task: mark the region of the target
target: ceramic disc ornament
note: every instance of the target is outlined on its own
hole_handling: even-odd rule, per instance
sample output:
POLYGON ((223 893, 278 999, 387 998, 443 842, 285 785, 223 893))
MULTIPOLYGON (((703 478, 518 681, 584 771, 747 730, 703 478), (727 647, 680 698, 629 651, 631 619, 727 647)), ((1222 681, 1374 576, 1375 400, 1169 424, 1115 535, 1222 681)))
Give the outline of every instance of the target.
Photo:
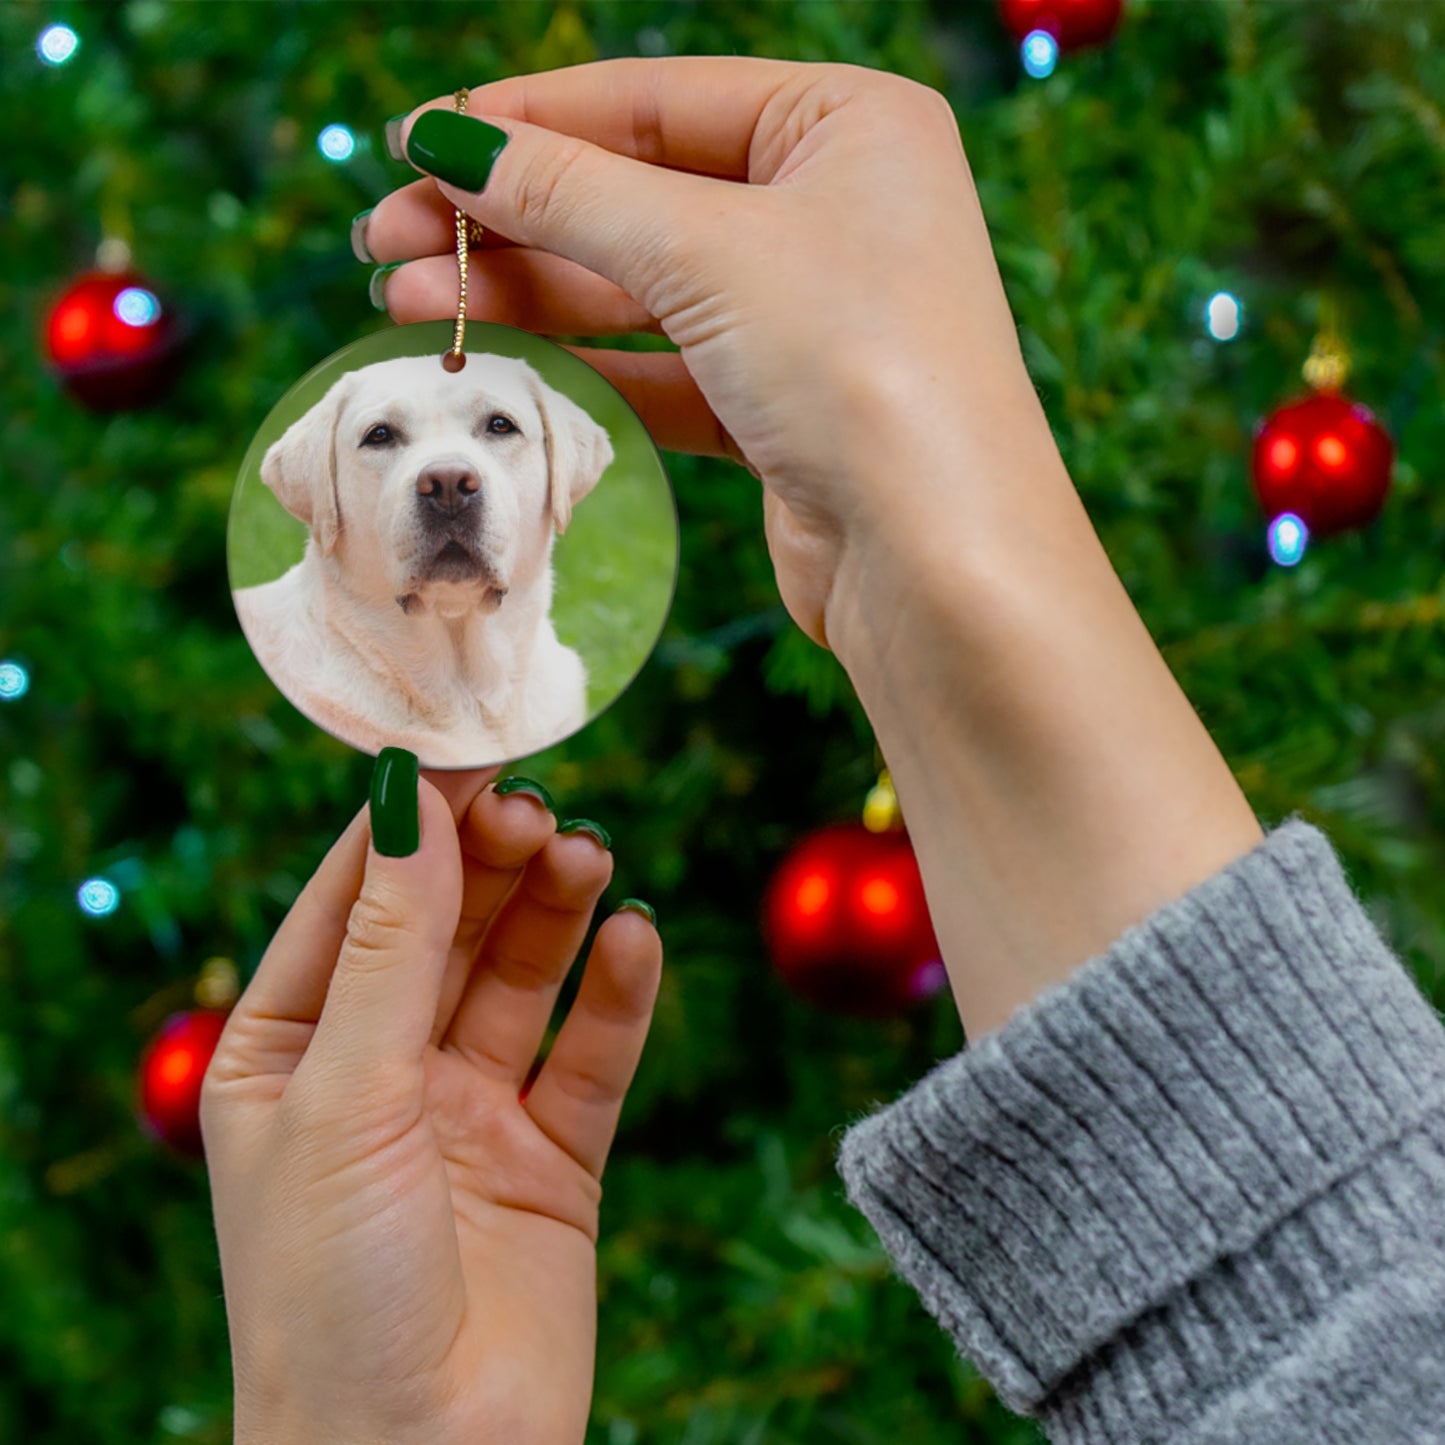
POLYGON ((454 325, 435 321, 378 331, 322 362, 277 404, 250 445, 233 496, 228 533, 229 578, 237 615, 251 648, 276 687, 303 715, 340 740, 373 756, 389 745, 414 751, 424 768, 484 768, 530 756, 576 733, 624 692, 657 643, 674 595, 680 554, 676 505, 659 454, 637 415, 606 378, 556 343, 498 323, 469 323, 462 367, 443 366, 454 325))

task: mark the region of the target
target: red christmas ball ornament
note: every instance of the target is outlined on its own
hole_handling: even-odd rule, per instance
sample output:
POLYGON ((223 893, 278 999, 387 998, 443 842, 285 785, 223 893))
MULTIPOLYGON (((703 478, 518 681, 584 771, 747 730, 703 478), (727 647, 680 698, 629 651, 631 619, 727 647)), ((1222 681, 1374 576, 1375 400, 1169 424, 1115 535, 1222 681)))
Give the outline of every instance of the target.
POLYGON ((794 993, 831 1011, 863 1018, 899 1014, 937 993, 946 981, 914 853, 904 831, 872 832, 861 824, 843 823, 826 827, 806 837, 785 859, 771 880, 764 902, 763 931, 777 971, 794 993))
POLYGON ((229 1010, 201 1009, 170 1016, 143 1054, 139 1069, 139 1118, 149 1132, 180 1152, 198 1158, 205 1157, 199 1117, 201 1086, 229 1014, 229 1010))
POLYGON ((1369 409, 1337 393, 1322 391, 1278 407, 1257 429, 1252 455, 1252 483, 1261 507, 1270 520, 1288 511, 1298 516, 1314 536, 1325 536, 1368 525, 1378 517, 1389 489, 1395 447, 1369 409))
POLYGON ((70 394, 92 410, 109 411, 140 408, 157 400, 174 379, 180 354, 181 330, 173 313, 147 281, 132 271, 100 271, 84 274, 64 291, 49 312, 45 326, 45 349, 48 360, 70 394))
POLYGON ((1022 43, 1031 33, 1041 30, 1053 36, 1062 52, 1105 42, 1113 35, 1122 14, 1124 0, 999 0, 999 10, 1002 21, 1016 40, 1022 43))

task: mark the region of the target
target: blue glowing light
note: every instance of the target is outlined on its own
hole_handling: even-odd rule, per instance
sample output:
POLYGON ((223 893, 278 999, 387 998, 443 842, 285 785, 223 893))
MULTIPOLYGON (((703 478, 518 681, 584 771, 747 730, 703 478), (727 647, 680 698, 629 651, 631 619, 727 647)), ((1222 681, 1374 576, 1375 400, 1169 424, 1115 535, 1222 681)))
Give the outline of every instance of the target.
POLYGON ((1205 324, 1208 332, 1216 341, 1229 341, 1239 334, 1243 319, 1243 307, 1237 299, 1229 293, 1220 291, 1213 296, 1207 304, 1205 312, 1205 324))
POLYGON ((907 991, 910 999, 919 1000, 931 996, 939 991, 947 982, 946 967, 940 959, 934 959, 926 962, 918 968, 911 977, 907 991))
POLYGON ((61 66, 73 57, 79 47, 79 40, 75 31, 63 24, 56 24, 48 27, 41 33, 36 44, 37 53, 43 62, 52 66, 61 66))
POLYGON ((1309 540, 1308 528, 1302 519, 1293 513, 1286 512, 1279 515, 1271 522, 1268 533, 1268 547, 1272 559, 1280 566, 1294 566, 1302 559, 1309 540))
POLYGON ((16 701, 28 691, 30 679, 27 670, 20 664, 9 660, 0 662, 0 701, 16 701))
POLYGON ((318 138, 318 146, 321 152, 328 160, 339 163, 348 160, 354 153, 356 146, 355 138, 351 130, 344 125, 332 124, 323 129, 318 138))
POLYGON ((1022 41, 1021 54, 1024 69, 1031 77, 1042 79, 1052 74, 1056 66, 1059 54, 1059 46, 1053 35, 1044 30, 1034 30, 1022 41))
POLYGON ((138 287, 127 287, 117 295, 113 304, 114 313, 123 323, 135 327, 144 327, 154 323, 160 318, 161 308, 158 298, 151 291, 138 287))
POLYGON ((87 880, 80 888, 77 895, 80 908, 90 916, 103 917, 115 911, 120 901, 120 893, 116 886, 107 879, 96 877, 87 880))

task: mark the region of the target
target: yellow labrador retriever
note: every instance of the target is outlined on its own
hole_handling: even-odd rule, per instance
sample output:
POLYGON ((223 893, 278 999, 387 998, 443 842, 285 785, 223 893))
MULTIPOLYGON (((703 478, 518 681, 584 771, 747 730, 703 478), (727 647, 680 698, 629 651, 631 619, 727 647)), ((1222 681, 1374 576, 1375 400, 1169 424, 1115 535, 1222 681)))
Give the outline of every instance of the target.
POLYGON ((447 373, 436 356, 388 360, 347 373, 265 453, 261 480, 310 531, 303 559, 276 581, 234 591, 235 607, 249 643, 273 681, 298 709, 334 735, 372 754, 389 745, 409 748, 428 767, 475 767, 523 757, 567 736, 586 722, 586 671, 579 653, 559 642, 551 622, 553 542, 614 457, 606 430, 519 359, 472 353, 461 372, 447 373))

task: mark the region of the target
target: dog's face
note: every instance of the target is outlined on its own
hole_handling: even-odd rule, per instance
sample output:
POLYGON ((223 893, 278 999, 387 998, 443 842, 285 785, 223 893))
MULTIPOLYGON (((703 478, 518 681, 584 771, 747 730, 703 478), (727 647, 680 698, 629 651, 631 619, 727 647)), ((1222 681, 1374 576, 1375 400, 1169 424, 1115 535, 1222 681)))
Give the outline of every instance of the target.
POLYGON ((270 448, 262 461, 261 478, 289 511, 309 526, 319 548, 358 596, 399 606, 409 615, 433 612, 449 617, 499 607, 509 588, 534 581, 548 562, 554 535, 565 531, 573 506, 590 491, 614 456, 607 434, 583 409, 549 385, 523 360, 470 353, 462 370, 449 374, 436 356, 386 360, 347 374, 270 448))

